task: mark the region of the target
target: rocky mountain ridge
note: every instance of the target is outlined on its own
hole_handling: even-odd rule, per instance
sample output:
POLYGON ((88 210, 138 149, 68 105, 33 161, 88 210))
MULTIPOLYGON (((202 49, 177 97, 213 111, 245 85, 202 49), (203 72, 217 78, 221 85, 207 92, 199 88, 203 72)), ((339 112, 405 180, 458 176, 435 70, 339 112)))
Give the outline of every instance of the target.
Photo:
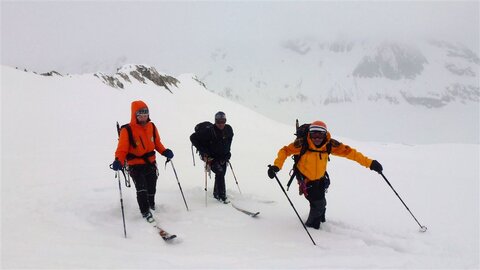
POLYGON ((112 87, 117 88, 123 89, 125 87, 125 83, 132 83, 133 79, 141 83, 145 84, 149 81, 153 83, 158 86, 162 87, 166 89, 172 93, 170 87, 177 87, 179 80, 169 75, 165 74, 160 74, 154 67, 143 65, 125 65, 118 69, 116 73, 112 75, 107 75, 99 72, 93 75, 100 79, 106 84, 112 87))

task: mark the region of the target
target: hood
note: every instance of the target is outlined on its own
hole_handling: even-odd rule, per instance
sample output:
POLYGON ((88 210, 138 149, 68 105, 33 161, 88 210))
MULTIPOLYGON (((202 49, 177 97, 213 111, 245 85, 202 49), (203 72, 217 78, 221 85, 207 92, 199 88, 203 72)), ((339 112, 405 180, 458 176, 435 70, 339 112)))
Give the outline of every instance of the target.
MULTIPOLYGON (((138 101, 133 101, 131 104, 131 119, 130 124, 132 125, 137 124, 136 116, 136 112, 140 109, 144 108, 148 108, 148 107, 145 102, 141 101, 142 100, 136 100, 138 101)), ((147 122, 151 121, 150 120, 150 118, 148 118, 147 122)))

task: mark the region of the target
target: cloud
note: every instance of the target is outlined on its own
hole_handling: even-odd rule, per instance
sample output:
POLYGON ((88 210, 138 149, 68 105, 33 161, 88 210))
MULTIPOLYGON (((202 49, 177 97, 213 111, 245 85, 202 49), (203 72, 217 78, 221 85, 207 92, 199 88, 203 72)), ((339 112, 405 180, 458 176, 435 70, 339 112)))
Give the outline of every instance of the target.
POLYGON ((114 1, 48 2, 2 2, 1 50, 1 64, 24 67, 40 71, 56 70, 73 73, 84 72, 96 72, 95 68, 102 68, 106 72, 111 71, 116 64, 127 61, 150 64, 162 63, 168 72, 190 72, 193 65, 200 64, 215 48, 232 46, 245 47, 247 51, 256 44, 278 44, 282 39, 306 36, 328 39, 339 37, 370 38, 393 37, 399 39, 406 39, 432 37, 462 42, 478 52, 479 40, 479 2, 391 1, 318 2, 312 1, 215 1, 211 2, 197 1, 175 1, 118 2, 114 1))

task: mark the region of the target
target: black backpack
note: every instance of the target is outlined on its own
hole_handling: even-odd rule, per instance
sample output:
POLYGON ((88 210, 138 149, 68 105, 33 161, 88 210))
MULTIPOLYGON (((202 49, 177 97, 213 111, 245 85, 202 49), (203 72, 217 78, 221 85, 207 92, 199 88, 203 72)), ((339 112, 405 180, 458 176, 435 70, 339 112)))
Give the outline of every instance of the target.
POLYGON ((212 123, 208 121, 203 121, 205 122, 198 123, 194 128, 195 133, 201 133, 206 131, 207 130, 213 130, 213 123, 212 123))
MULTIPOLYGON (((197 124, 194 128, 194 134, 198 137, 200 137, 204 139, 209 139, 209 143, 215 136, 214 128, 214 124, 208 121, 204 121, 197 124), (209 137, 204 137, 207 135, 209 137)), ((194 145, 192 143, 192 157, 193 155, 193 147, 194 145)), ((195 166, 195 159, 193 159, 193 162, 195 166)), ((197 149, 197 154, 199 151, 199 149, 197 149)))
MULTIPOLYGON (((292 156, 293 161, 294 159, 294 164, 292 168, 292 173, 287 185, 287 190, 288 190, 294 178, 297 178, 297 181, 302 182, 304 181, 303 176, 296 166, 302 156, 308 151, 321 152, 324 151, 320 151, 309 149, 307 137, 308 135, 310 124, 306 123, 299 126, 298 118, 296 120, 296 130, 295 134, 296 138, 293 144, 297 147, 301 147, 300 153, 292 156)), ((328 155, 330 155, 332 146, 330 142, 326 146, 328 155)), ((325 176, 327 184, 325 185, 327 189, 329 185, 329 176, 327 172, 325 172, 325 176)))

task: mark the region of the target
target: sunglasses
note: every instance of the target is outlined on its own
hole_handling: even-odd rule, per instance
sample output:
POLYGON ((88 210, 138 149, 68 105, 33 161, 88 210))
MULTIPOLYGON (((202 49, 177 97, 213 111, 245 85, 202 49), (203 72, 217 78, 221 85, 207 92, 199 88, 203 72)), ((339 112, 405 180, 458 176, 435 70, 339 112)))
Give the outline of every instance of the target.
POLYGON ((149 114, 149 110, 146 108, 142 109, 141 109, 137 111, 136 112, 136 116, 144 116, 149 114))
POLYGON ((314 133, 310 133, 310 137, 312 140, 319 139, 323 139, 325 137, 326 133, 324 132, 312 132, 314 133))

